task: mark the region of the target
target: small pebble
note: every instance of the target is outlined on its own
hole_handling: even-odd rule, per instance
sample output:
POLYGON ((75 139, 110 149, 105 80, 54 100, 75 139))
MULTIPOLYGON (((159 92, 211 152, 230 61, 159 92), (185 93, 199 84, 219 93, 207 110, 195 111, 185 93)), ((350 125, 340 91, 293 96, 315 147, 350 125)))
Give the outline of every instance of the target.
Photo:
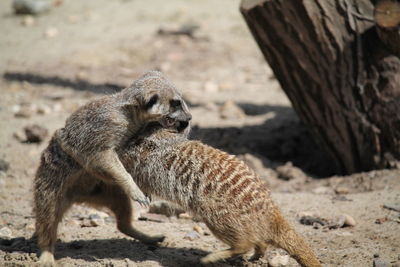
POLYGON ((207 81, 204 85, 204 91, 208 93, 214 93, 218 91, 219 89, 218 85, 215 83, 211 81, 207 81))
POLYGON ((90 216, 89 214, 89 218, 91 226, 95 227, 100 226, 105 224, 104 219, 99 216, 100 215, 95 214, 91 214, 90 216))
POLYGON ((200 236, 198 232, 194 231, 191 231, 187 233, 186 234, 184 237, 184 239, 192 241, 200 238, 200 236))
POLYGON ((12 237, 12 233, 11 229, 5 226, 6 227, 2 227, 0 230, 0 238, 10 238, 12 237))
POLYGON ((348 226, 352 227, 356 225, 356 222, 354 218, 349 215, 345 214, 343 216, 345 217, 344 226, 348 226))
POLYGON ((33 110, 33 107, 28 105, 15 105, 14 107, 13 105, 14 116, 18 118, 30 118, 32 114, 33 110))
POLYGON ((268 262, 269 266, 273 267, 277 267, 284 266, 288 265, 289 261, 289 256, 287 255, 277 255, 272 258, 273 259, 268 260, 268 262))
POLYGON ((325 219, 317 218, 319 217, 307 216, 302 216, 299 221, 300 221, 301 224, 308 225, 314 225, 315 223, 319 224, 323 226, 327 224, 327 221, 325 219))
POLYGON ((340 186, 338 186, 335 190, 336 193, 339 194, 346 194, 350 193, 350 189, 346 187, 340 186))
POLYGON ((9 164, 6 160, 2 159, 0 159, 0 172, 7 172, 9 169, 9 164))
POLYGON ((344 225, 346 219, 345 216, 341 215, 342 216, 339 216, 333 219, 329 222, 328 227, 330 229, 335 229, 342 228, 344 225))
POLYGON ((231 101, 226 101, 220 108, 219 113, 220 111, 220 117, 224 119, 242 119, 246 117, 245 113, 244 112, 235 102, 231 101))
POLYGON ((14 0, 13 3, 13 8, 15 13, 18 14, 25 14, 38 15, 47 11, 51 8, 51 6, 52 2, 48 0, 14 0))
POLYGON ((59 33, 59 30, 57 28, 53 27, 48 27, 44 33, 44 37, 47 38, 52 38, 56 37, 59 33))
POLYGON ((383 206, 384 208, 395 211, 400 212, 400 203, 385 203, 383 206))
POLYGON ((21 21, 21 23, 24 27, 25 26, 29 27, 34 25, 36 22, 34 18, 32 17, 34 16, 28 15, 26 17, 25 15, 21 21))
POLYGON ((287 162, 286 164, 278 167, 276 169, 277 174, 279 179, 287 181, 292 180, 299 180, 303 181, 307 180, 307 176, 301 169, 294 166, 293 166, 292 162, 287 162))
POLYGON ((24 129, 26 137, 26 141, 28 142, 35 143, 39 143, 43 141, 47 136, 48 134, 48 130, 45 128, 39 125, 35 124, 32 125, 24 127, 24 129))
POLYGON ((43 115, 50 114, 51 112, 51 108, 45 105, 40 105, 42 106, 38 106, 37 111, 37 113, 43 115))
POLYGON ((312 190, 313 193, 316 194, 322 195, 329 194, 333 194, 334 192, 334 190, 332 188, 324 186, 320 186, 322 187, 318 187, 312 190))
POLYGON ((180 213, 178 216, 178 218, 183 219, 192 219, 192 216, 189 214, 185 212, 186 213, 180 213))
POLYGON ((193 228, 194 232, 195 231, 201 235, 205 234, 204 233, 204 231, 201 226, 197 225, 193 226, 193 228))

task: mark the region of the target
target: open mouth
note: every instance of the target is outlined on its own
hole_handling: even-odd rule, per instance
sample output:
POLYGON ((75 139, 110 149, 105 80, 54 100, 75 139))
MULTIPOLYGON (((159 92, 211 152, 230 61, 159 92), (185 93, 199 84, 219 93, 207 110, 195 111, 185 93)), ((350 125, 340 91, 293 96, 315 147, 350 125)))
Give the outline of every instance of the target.
POLYGON ((169 127, 173 127, 175 124, 175 120, 171 118, 166 118, 165 123, 166 121, 166 126, 169 127))

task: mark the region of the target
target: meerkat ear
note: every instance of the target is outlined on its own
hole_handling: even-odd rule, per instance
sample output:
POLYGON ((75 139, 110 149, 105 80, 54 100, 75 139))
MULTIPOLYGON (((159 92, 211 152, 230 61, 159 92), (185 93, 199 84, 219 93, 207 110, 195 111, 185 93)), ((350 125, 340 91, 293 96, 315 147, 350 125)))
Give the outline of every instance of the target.
POLYGON ((153 95, 146 103, 145 106, 146 110, 150 109, 153 105, 154 107, 154 104, 156 104, 159 98, 158 94, 153 95))

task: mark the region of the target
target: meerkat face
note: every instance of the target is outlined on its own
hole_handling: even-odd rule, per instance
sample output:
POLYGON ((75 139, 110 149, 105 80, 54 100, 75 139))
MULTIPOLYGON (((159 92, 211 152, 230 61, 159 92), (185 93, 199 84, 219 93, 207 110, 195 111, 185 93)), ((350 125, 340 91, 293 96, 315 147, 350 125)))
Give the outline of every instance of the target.
POLYGON ((192 117, 190 113, 186 103, 178 92, 172 88, 166 88, 165 85, 162 89, 156 90, 151 90, 148 95, 145 101, 146 117, 149 122, 158 122, 164 127, 178 132, 182 132, 189 127, 190 121, 192 117))
POLYGON ((155 71, 149 71, 133 83, 124 93, 127 99, 132 99, 137 108, 141 109, 140 118, 148 123, 158 122, 162 127, 187 135, 190 130, 190 121, 192 117, 186 104, 174 85, 169 80, 165 78, 161 72, 155 71))

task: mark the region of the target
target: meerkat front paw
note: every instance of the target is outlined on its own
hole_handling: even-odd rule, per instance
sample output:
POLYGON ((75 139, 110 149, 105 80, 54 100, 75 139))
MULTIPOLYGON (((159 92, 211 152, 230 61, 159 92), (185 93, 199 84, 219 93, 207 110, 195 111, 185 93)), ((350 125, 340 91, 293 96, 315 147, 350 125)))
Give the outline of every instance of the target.
POLYGON ((147 207, 150 203, 150 199, 146 196, 143 193, 140 189, 134 189, 132 193, 131 194, 131 198, 136 201, 140 204, 147 207))
POLYGON ((56 266, 53 254, 51 252, 47 251, 43 251, 39 259, 39 263, 38 261, 37 266, 42 267, 52 267, 56 266))
POLYGON ((165 236, 163 235, 157 235, 153 236, 150 236, 147 238, 141 241, 144 243, 150 245, 158 245, 156 244, 161 243, 165 240, 165 236))

